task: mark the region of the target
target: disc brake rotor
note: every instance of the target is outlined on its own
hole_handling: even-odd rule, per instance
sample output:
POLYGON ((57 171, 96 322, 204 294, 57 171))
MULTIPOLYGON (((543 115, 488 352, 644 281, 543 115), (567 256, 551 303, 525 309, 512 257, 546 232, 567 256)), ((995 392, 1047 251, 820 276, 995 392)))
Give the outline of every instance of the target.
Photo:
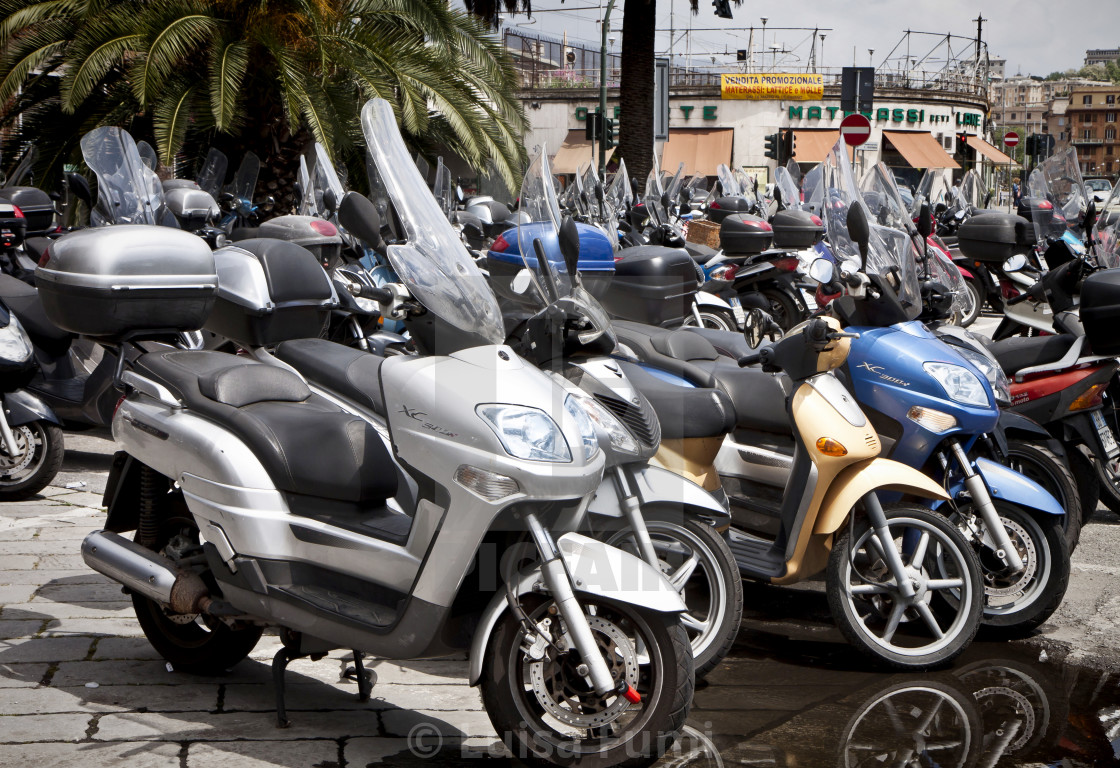
MULTIPOLYGON (((555 659, 548 658, 528 663, 533 692, 541 706, 550 714, 564 724, 582 729, 594 729, 611 723, 631 705, 622 695, 614 695, 609 701, 597 695, 588 682, 576 670, 577 663, 568 652, 555 659)), ((633 644, 623 631, 612 622, 598 616, 587 616, 587 621, 615 681, 624 680, 631 686, 637 686, 639 671, 639 660, 633 644)))
POLYGON ((1034 542, 1024 527, 1017 522, 1002 516, 1001 520, 1013 545, 1024 563, 1024 569, 1018 573, 1010 573, 1001 561, 990 559, 996 556, 991 552, 982 553, 981 561, 985 591, 988 596, 1006 597, 1023 593, 1034 578, 1039 566, 1034 542), (990 567, 992 562, 997 562, 999 567, 995 568, 990 567))
POLYGON ((35 452, 29 448, 33 442, 33 436, 29 428, 25 426, 12 428, 13 435, 19 452, 17 456, 13 457, 9 455, 2 441, 0 441, 0 474, 11 475, 20 472, 30 464, 35 452))

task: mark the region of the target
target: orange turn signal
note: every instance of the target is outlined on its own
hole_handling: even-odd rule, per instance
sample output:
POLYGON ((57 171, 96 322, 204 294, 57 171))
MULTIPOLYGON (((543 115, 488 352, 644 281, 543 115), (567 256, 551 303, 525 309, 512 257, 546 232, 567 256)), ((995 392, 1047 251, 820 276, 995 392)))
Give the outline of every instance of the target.
POLYGON ((847 449, 840 443, 832 438, 822 437, 816 441, 816 447, 819 452, 827 456, 840 457, 848 453, 847 449))
POLYGON ((1101 382, 1092 386, 1085 392, 1075 399, 1067 409, 1071 412, 1091 408, 1101 404, 1103 399, 1102 394, 1107 386, 1108 382, 1101 382))

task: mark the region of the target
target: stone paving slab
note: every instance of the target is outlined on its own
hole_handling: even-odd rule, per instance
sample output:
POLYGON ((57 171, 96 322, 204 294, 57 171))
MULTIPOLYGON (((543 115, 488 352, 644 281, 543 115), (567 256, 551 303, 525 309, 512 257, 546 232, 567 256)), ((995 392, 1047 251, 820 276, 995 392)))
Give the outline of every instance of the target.
POLYGON ((179 765, 180 746, 175 744, 141 743, 112 744, 106 743, 67 744, 53 744, 0 745, 0 765, 5 766, 35 768, 111 768, 166 768, 179 765))

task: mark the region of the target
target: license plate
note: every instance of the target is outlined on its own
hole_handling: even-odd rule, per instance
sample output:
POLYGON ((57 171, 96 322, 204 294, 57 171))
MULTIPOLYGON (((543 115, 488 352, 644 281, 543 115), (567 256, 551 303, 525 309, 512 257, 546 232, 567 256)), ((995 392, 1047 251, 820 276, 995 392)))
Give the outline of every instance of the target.
POLYGON ((1113 458, 1120 453, 1120 449, 1111 430, 1105 421, 1100 410, 1091 412, 1091 417, 1097 430, 1103 446, 1108 457, 1113 458))
POLYGON ((740 299, 737 297, 731 297, 728 302, 732 309, 732 311, 737 323, 741 326, 745 323, 745 313, 741 305, 740 299))

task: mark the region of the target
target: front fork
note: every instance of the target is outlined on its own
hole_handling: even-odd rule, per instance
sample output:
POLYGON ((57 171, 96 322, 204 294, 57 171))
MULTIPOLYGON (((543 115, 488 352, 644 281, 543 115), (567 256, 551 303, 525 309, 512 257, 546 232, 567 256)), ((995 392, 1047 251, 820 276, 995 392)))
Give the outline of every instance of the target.
POLYGON ((9 457, 14 461, 19 461, 20 450, 14 434, 8 422, 4 409, 0 406, 0 437, 7 452, 9 457))
POLYGON ((575 596, 570 575, 550 533, 541 523, 534 513, 528 512, 523 515, 542 561, 541 571, 545 585, 551 594, 561 616, 566 624, 574 646, 587 670, 580 670, 590 681, 597 694, 604 697, 619 692, 620 685, 616 683, 598 647, 582 607, 575 596))
MULTIPOLYGON (((961 469, 964 484, 969 493, 975 507, 984 523, 986 531, 984 543, 995 551, 995 555, 1001 560, 1014 572, 1023 571, 1024 564, 1017 550, 1012 543, 995 507, 983 478, 975 470, 972 463, 958 441, 950 440, 947 444, 961 469)), ((947 461, 945 471, 948 472, 947 461)))

